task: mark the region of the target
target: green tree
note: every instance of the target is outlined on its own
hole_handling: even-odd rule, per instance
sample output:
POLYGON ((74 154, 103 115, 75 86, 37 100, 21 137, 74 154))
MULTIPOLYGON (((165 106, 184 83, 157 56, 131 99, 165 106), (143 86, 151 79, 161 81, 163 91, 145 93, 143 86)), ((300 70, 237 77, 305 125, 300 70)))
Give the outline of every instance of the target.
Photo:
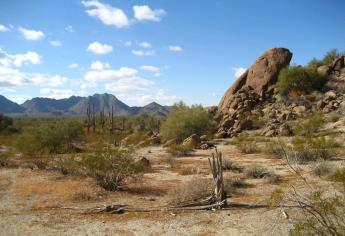
POLYGON ((168 115, 166 120, 161 126, 160 131, 164 139, 168 140, 170 139, 174 139, 178 142, 182 141, 186 138, 193 134, 203 135, 209 133, 213 130, 214 125, 213 124, 211 115, 204 110, 202 106, 198 105, 194 105, 190 107, 187 106, 182 102, 179 103, 174 105, 174 106, 168 115))

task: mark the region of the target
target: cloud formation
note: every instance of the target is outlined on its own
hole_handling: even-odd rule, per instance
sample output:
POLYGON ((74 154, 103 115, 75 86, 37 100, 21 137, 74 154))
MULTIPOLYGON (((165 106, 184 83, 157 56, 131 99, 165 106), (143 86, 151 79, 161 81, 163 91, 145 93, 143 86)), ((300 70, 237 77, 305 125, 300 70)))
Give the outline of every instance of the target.
POLYGON ((136 56, 151 56, 155 54, 156 53, 152 50, 145 51, 143 50, 132 50, 132 54, 136 56))
POLYGON ((111 45, 103 44, 102 44, 98 42, 94 42, 92 43, 88 46, 87 50, 96 54, 105 54, 109 53, 113 51, 113 47, 111 45))
POLYGON ((50 44, 55 47, 59 47, 63 45, 62 44, 59 40, 54 40, 50 41, 50 44))
POLYGON ((110 6, 111 5, 104 4, 97 0, 93 0, 89 1, 82 1, 83 5, 88 8, 93 8, 89 10, 86 10, 86 12, 89 16, 97 18, 102 21, 103 24, 108 25, 112 25, 118 28, 128 27, 130 24, 129 20, 127 16, 121 9, 110 6))
POLYGON ((19 32, 23 35, 26 40, 30 40, 34 41, 39 40, 43 38, 45 36, 43 32, 41 31, 32 30, 21 27, 19 27, 19 32))
POLYGON ((134 16, 136 20, 141 21, 153 21, 158 22, 160 21, 162 17, 166 15, 166 12, 162 9, 156 9, 152 10, 149 6, 145 5, 140 6, 136 5, 134 7, 133 5, 134 16))
POLYGON ((181 46, 174 45, 170 45, 169 48, 170 51, 177 52, 182 52, 183 50, 181 46))
POLYGON ((0 24, 0 32, 6 32, 10 31, 10 29, 4 25, 0 24))
POLYGON ((234 76, 235 78, 239 78, 247 69, 242 67, 236 67, 231 69, 234 71, 234 76))

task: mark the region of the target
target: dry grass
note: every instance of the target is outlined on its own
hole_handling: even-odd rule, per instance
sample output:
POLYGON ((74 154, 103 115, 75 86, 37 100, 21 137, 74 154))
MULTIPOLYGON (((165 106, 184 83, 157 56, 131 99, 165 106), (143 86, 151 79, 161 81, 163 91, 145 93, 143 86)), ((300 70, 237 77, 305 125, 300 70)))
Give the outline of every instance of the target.
POLYGON ((258 146, 255 142, 247 142, 243 143, 240 143, 237 147, 241 153, 247 154, 251 154, 259 152, 260 150, 258 146))
POLYGON ((321 177, 322 176, 329 176, 335 173, 335 168, 333 164, 328 161, 322 161, 322 160, 316 163, 312 166, 312 173, 317 176, 321 177))
POLYGON ((192 202, 202 198, 210 195, 212 191, 211 184, 210 180, 201 178, 195 178, 185 183, 181 186, 176 188, 174 188, 169 191, 168 190, 169 203, 172 205, 178 205, 182 204, 186 202, 192 202))
POLYGON ((252 178, 256 179, 265 178, 273 175, 273 173, 269 171, 266 167, 256 164, 251 164, 246 170, 246 176, 252 178))
POLYGON ((242 173, 244 169, 244 167, 240 165, 235 163, 229 158, 224 158, 222 164, 223 170, 228 171, 226 170, 240 173, 242 173))

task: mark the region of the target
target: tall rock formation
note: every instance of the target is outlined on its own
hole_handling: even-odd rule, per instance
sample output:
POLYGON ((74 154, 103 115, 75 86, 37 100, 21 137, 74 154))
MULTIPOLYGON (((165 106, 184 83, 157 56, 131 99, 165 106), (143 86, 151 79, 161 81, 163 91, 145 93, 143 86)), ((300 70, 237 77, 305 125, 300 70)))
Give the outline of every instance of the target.
POLYGON ((263 97, 268 93, 271 93, 275 84, 277 81, 280 70, 286 66, 290 63, 292 57, 292 53, 288 49, 284 48, 272 48, 267 51, 257 59, 253 65, 239 78, 235 82, 227 91, 219 104, 218 109, 224 113, 228 113, 233 99, 233 95, 243 88, 247 87, 251 87, 257 94, 263 97))

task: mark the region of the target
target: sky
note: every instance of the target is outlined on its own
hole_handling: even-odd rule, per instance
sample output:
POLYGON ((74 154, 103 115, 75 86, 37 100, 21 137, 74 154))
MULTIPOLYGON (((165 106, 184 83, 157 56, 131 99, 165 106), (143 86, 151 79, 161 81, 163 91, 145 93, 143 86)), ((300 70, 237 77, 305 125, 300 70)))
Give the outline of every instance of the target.
POLYGON ((287 47, 293 54, 292 64, 305 64, 314 57, 320 58, 329 50, 334 48, 345 52, 345 0, 188 0, 61 0, 57 1, 39 0, 0 0, 0 94, 20 104, 33 97, 66 98, 72 96, 87 96, 96 93, 111 93, 127 104, 142 106, 154 101, 164 105, 171 105, 176 102, 182 100, 188 104, 217 105, 222 96, 241 73, 253 63, 257 57, 272 47, 287 47))

